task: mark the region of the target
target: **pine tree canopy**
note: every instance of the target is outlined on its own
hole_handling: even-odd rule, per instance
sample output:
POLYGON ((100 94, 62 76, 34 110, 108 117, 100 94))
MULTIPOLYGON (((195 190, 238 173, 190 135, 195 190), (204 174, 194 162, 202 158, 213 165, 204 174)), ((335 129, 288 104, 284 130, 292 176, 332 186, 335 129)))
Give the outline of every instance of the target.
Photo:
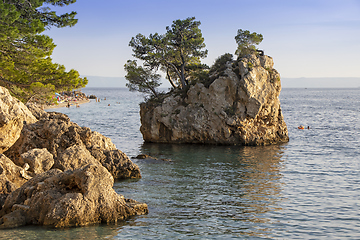
POLYGON ((203 37, 200 28, 199 30, 200 21, 195 21, 195 17, 190 17, 183 20, 175 20, 171 26, 166 27, 166 33, 161 35, 157 33, 148 35, 149 37, 139 34, 132 38, 129 44, 132 49, 134 57, 143 61, 144 63, 144 67, 153 71, 161 70, 166 73, 166 77, 174 88, 185 88, 191 79, 191 77, 208 68, 207 66, 201 63, 200 59, 206 57, 208 52, 205 48, 204 38, 203 37))
POLYGON ((65 67, 59 64, 53 63, 50 57, 56 45, 50 37, 41 33, 52 27, 62 28, 67 26, 72 27, 77 23, 76 12, 67 13, 59 15, 50 8, 56 6, 62 7, 76 2, 76 0, 2 0, 0 3, 0 85, 8 88, 13 95, 26 102, 34 98, 41 100, 45 100, 56 91, 70 90, 83 87, 87 84, 87 79, 80 77, 79 73, 75 70, 66 71, 65 67))
POLYGON ((238 45, 238 47, 235 53, 236 54, 240 57, 248 54, 255 53, 257 49, 256 49, 255 45, 259 45, 262 42, 263 38, 262 34, 258 34, 255 32, 251 33, 249 32, 251 31, 247 30, 238 29, 237 35, 235 37, 236 42, 238 45))

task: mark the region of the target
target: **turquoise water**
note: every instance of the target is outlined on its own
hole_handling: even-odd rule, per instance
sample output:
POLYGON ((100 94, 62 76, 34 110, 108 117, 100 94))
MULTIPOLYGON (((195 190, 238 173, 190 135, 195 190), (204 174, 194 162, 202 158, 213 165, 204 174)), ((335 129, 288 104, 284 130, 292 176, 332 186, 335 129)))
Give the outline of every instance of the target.
POLYGON ((32 226, 0 231, 0 238, 7 239, 183 239, 360 239, 360 110, 359 97, 360 89, 283 89, 280 97, 283 113, 289 130, 290 142, 282 145, 258 147, 151 144, 144 144, 139 130, 140 124, 138 103, 142 101, 142 96, 123 89, 84 89, 85 94, 94 94, 103 99, 100 103, 92 102, 77 108, 63 108, 55 110, 65 113, 81 126, 86 126, 111 138, 118 148, 131 157, 144 153, 161 159, 157 161, 132 160, 141 167, 142 179, 115 182, 114 188, 118 193, 148 204, 150 213, 145 216, 138 216, 116 225, 100 225, 81 228, 57 229, 32 226), (310 130, 297 130, 299 124, 310 126, 310 130), (172 161, 161 161, 168 158, 172 161))

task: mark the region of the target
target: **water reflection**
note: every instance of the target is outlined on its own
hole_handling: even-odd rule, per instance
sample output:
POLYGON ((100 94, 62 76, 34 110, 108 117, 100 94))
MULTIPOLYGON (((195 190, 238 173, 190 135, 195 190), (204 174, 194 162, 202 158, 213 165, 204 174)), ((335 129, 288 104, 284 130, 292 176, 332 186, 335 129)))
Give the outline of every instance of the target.
POLYGON ((118 226, 111 224, 108 225, 103 224, 99 225, 96 225, 84 227, 72 228, 65 228, 59 229, 47 227, 35 226, 29 226, 12 229, 6 229, 0 231, 0 239, 10 239, 8 240, 25 239, 29 240, 36 239, 88 239, 102 239, 107 238, 112 239, 118 235, 118 226))
MULTIPOLYGON (((156 221, 156 232, 164 235, 181 236, 185 235, 191 238, 199 238, 204 237, 209 238, 219 236, 225 237, 248 236, 266 236, 270 234, 272 228, 272 214, 280 210, 282 184, 281 177, 283 146, 243 147, 188 145, 144 144, 140 152, 162 159, 171 159, 171 162, 137 160, 144 177, 139 181, 133 182, 129 181, 116 184, 115 188, 120 192, 124 192, 149 204, 150 214, 146 217, 137 218, 134 223, 144 226, 148 225, 147 231, 142 232, 153 236, 154 233, 151 226, 156 221), (146 219, 152 219, 151 223, 146 219)), ((121 234, 131 234, 131 229, 124 225, 121 230, 121 234)))

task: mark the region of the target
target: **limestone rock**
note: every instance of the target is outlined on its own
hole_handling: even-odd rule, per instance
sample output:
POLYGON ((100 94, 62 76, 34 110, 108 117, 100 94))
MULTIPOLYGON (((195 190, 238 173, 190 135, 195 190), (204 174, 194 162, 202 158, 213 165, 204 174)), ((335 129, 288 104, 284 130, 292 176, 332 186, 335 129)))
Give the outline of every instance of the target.
POLYGON ((30 177, 24 169, 16 165, 9 159, 3 154, 0 154, 0 210, 6 198, 10 193, 14 191, 26 182, 30 177))
POLYGON ((32 123, 36 122, 36 119, 24 104, 17 99, 12 97, 7 89, 3 87, 0 87, 0 153, 4 152, 16 142, 19 137, 25 121, 27 123, 32 123))
POLYGON ((53 155, 45 148, 41 149, 37 149, 35 148, 25 153, 21 154, 20 160, 21 161, 16 164, 23 167, 27 163, 29 167, 29 171, 34 173, 37 174, 50 170, 54 163, 53 155))
POLYGON ((42 118, 42 117, 47 115, 47 112, 42 109, 43 108, 34 103, 27 103, 26 106, 36 119, 38 119, 38 120, 42 118))
POLYGON ((58 227, 63 227, 82 226, 99 223, 114 223, 134 215, 148 214, 148 209, 146 204, 127 199, 122 196, 117 194, 112 187, 114 180, 110 173, 100 164, 88 164, 82 168, 63 172, 57 168, 38 175, 27 182, 20 188, 11 193, 7 198, 0 213, 0 228, 7 228, 30 224, 35 225, 42 225, 58 227))
POLYGON ((185 98, 181 97, 180 94, 168 94, 160 105, 150 102, 140 104, 141 126, 140 130, 146 142, 179 143, 197 143, 243 145, 263 145, 274 144, 288 141, 288 131, 281 111, 279 97, 281 89, 280 74, 273 67, 273 60, 270 56, 248 55, 237 62, 227 62, 224 74, 213 81, 207 89, 201 82, 190 87, 185 98), (238 69, 234 71, 234 66, 238 69))
POLYGON ((112 143, 110 139, 97 132, 93 131, 86 127, 81 127, 75 123, 71 122, 68 116, 61 113, 51 112, 44 115, 35 123, 25 125, 17 142, 4 154, 15 162, 21 162, 21 154, 33 149, 39 149, 46 148, 54 157, 55 166, 62 170, 73 169, 93 162, 94 158, 106 167, 112 173, 115 178, 141 178, 139 167, 135 164, 112 143), (77 163, 70 163, 71 160, 79 162, 77 163), (70 159, 72 154, 77 157, 70 159), (92 157, 89 157, 88 151, 92 157))
POLYGON ((110 173, 117 179, 134 178, 139 178, 141 177, 139 167, 130 160, 128 156, 116 148, 115 150, 106 150, 102 152, 102 154, 96 156, 98 156, 97 160, 99 160, 102 165, 107 168, 110 173))
POLYGON ((58 156, 54 165, 54 167, 63 171, 66 170, 74 170, 91 163, 94 164, 99 164, 99 161, 96 160, 85 147, 84 145, 74 145, 68 148, 60 154, 58 156))

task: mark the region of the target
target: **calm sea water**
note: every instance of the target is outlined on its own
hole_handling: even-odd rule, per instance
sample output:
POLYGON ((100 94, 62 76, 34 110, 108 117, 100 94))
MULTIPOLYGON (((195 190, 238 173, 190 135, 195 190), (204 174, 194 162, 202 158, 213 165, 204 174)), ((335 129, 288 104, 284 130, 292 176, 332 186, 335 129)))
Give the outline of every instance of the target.
POLYGON ((155 161, 133 160, 141 168, 142 178, 138 180, 128 180, 116 182, 113 188, 119 193, 131 198, 147 203, 150 211, 148 215, 135 217, 116 225, 99 225, 81 228, 57 229, 38 227, 27 227, 0 231, 0 238, 7 239, 212 239, 360 239, 360 89, 283 89, 280 97, 283 113, 289 130, 290 142, 282 145, 261 147, 144 144, 139 130, 140 124, 138 104, 143 100, 142 96, 124 89, 84 89, 85 94, 94 94, 104 100, 99 103, 93 102, 78 107, 55 109, 64 113, 81 126, 86 126, 112 139, 116 146, 130 157, 143 153, 162 159, 168 159, 172 161, 155 161), (299 124, 310 126, 310 130, 297 130, 299 124))

